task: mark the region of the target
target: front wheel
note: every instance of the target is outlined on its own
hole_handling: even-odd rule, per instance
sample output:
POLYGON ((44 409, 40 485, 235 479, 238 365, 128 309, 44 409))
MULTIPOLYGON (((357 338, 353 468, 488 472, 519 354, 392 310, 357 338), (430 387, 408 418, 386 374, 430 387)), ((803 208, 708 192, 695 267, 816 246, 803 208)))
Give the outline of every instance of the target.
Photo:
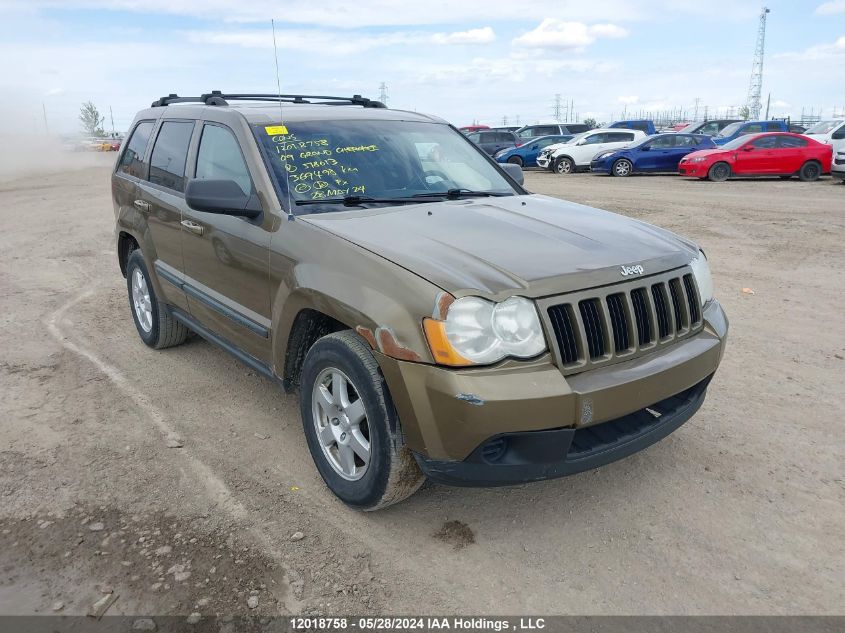
POLYGON ((521 167, 523 167, 523 159, 519 156, 512 156, 507 159, 508 164, 509 163, 515 164, 521 167))
POLYGON ((575 170, 574 162, 569 158, 565 157, 561 157, 556 160, 554 164, 554 171, 558 174, 566 175, 574 172, 575 170))
POLYGON ((620 159, 615 161, 612 167, 612 172, 614 176, 622 177, 626 177, 631 175, 633 171, 633 166, 630 160, 624 159, 620 159))
POLYGON ((353 331, 342 331, 322 337, 309 349, 303 367, 301 380, 300 407, 305 436, 316 467, 330 490, 345 503, 358 509, 370 511, 383 508, 403 500, 412 494, 422 485, 424 478, 412 454, 402 441, 398 417, 389 392, 378 365, 365 341, 353 331))
POLYGON ((731 174, 730 166, 724 162, 719 162, 710 167, 708 174, 709 181, 720 182, 727 180, 731 174))
POLYGON ((820 165, 814 161, 807 161, 801 168, 799 172, 799 180, 806 182, 811 182, 819 179, 821 172, 820 165))

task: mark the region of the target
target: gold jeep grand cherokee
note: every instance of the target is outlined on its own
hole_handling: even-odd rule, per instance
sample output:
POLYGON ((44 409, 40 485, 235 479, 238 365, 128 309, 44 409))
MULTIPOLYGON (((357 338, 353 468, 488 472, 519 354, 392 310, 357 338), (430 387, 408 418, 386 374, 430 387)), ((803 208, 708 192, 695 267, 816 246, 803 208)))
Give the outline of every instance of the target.
POLYGON ((412 495, 426 477, 446 484, 495 486, 563 476, 606 464, 641 450, 677 429, 697 411, 723 355, 728 322, 714 295, 707 259, 696 245, 669 232, 626 217, 525 191, 517 165, 497 165, 458 131, 437 117, 389 109, 369 99, 280 95, 226 95, 216 91, 199 97, 164 96, 136 116, 112 177, 118 260, 127 283, 131 314, 143 343, 157 349, 180 344, 191 331, 222 347, 262 375, 299 394, 303 429, 317 469, 336 496, 353 507, 374 511, 412 495))

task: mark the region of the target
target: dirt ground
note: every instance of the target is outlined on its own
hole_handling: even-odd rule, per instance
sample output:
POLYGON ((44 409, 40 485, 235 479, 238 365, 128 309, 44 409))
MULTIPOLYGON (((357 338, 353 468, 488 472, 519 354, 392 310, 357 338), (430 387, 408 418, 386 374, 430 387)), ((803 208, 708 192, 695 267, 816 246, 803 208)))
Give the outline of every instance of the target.
POLYGON ((669 177, 614 178, 529 173, 526 183, 532 190, 624 213, 690 236, 704 245, 712 265, 718 295, 732 324, 727 354, 700 413, 673 435, 641 453, 593 472, 559 480, 503 489, 462 489, 428 485, 404 504, 371 515, 350 511, 328 493, 311 461, 301 430, 296 400, 201 339, 160 353, 145 347, 135 333, 114 251, 109 178, 112 156, 56 172, 15 176, 0 185, 0 614, 85 613, 103 596, 115 597, 108 614, 316 613, 663 614, 842 614, 845 603, 845 504, 843 480, 845 401, 845 186, 833 182, 745 181, 714 184, 669 177))

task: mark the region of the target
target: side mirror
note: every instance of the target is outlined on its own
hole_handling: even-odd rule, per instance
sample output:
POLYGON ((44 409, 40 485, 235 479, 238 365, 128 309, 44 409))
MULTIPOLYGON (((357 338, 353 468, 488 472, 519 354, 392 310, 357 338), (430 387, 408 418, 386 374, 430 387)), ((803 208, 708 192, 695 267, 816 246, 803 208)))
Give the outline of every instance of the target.
POLYGON ((198 179, 188 180, 185 190, 185 201, 190 208, 199 211, 227 215, 254 218, 261 214, 262 210, 260 203, 255 195, 246 195, 234 180, 198 179))
POLYGON ((507 175, 515 181, 521 186, 524 184, 524 176, 522 168, 518 165, 513 163, 502 163, 498 165, 507 175))
POLYGON ((576 143, 577 146, 581 146, 586 144, 586 139, 582 139, 576 143))
POLYGON ((640 149, 642 151, 650 151, 651 147, 650 145, 643 145, 645 146, 641 146, 640 149))

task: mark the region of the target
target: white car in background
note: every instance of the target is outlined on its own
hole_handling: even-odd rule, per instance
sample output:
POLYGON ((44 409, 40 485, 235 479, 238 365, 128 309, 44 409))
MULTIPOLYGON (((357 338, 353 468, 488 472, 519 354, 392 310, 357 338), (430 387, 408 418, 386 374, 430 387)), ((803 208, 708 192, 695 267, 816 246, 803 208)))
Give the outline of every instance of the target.
POLYGON ((845 146, 839 150, 834 152, 831 168, 831 176, 842 181, 845 185, 845 146))
POLYGON ((832 145, 835 159, 837 151, 845 151, 845 118, 836 118, 838 119, 823 120, 808 128, 803 134, 819 142, 832 145))
POLYGON ((575 136, 566 143, 552 145, 541 151, 536 163, 541 167, 563 174, 573 173, 578 170, 588 168, 594 156, 602 152, 618 149, 646 137, 645 133, 639 130, 635 130, 616 128, 598 128, 575 136))

